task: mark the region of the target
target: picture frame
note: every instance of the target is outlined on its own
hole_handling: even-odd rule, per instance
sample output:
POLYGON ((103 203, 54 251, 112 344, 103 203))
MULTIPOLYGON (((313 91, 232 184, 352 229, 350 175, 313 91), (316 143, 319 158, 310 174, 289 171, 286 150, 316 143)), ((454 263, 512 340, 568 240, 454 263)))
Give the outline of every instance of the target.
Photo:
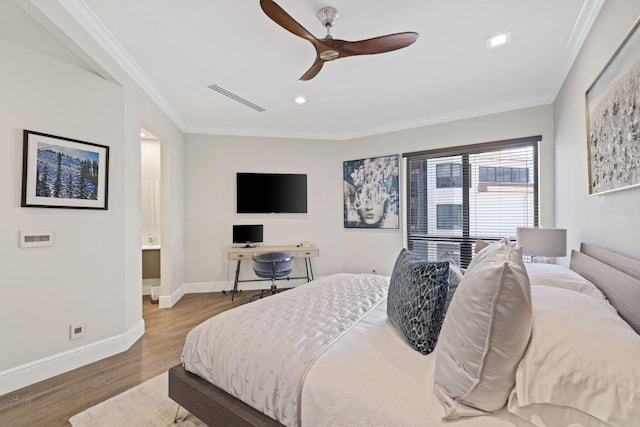
POLYGON ((585 94, 588 159, 589 195, 603 194, 640 186, 640 125, 637 120, 637 107, 640 103, 640 18, 632 28, 606 65, 585 94))
POLYGON ((394 155, 343 161, 344 228, 399 229, 399 155, 394 155))
POLYGON ((93 143, 27 130, 23 130, 23 165, 21 207, 92 209, 108 210, 108 189, 109 147, 93 143))

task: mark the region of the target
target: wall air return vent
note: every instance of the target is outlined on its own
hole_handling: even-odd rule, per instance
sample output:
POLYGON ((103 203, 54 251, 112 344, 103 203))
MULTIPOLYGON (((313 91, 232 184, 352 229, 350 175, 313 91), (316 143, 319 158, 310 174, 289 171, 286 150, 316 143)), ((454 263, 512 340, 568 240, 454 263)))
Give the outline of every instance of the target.
POLYGON ((236 101, 249 107, 259 112, 265 111, 265 109, 245 99, 214 84, 212 84, 207 87, 236 101))

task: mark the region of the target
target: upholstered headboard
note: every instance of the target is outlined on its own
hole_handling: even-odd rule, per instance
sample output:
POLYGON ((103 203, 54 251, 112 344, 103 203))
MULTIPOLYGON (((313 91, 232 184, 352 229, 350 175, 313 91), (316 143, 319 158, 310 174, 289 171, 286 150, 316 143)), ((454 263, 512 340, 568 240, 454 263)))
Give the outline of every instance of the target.
POLYGON ((570 268, 595 284, 604 294, 620 315, 636 332, 640 334, 640 261, 582 242, 580 252, 573 250, 571 255, 570 268))

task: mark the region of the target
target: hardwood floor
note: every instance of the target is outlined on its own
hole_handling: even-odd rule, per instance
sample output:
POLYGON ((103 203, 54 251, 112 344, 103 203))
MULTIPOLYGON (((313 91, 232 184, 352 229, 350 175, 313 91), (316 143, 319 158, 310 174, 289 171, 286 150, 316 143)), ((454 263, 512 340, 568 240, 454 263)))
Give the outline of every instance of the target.
POLYGON ((204 320, 214 315, 247 302, 256 291, 247 291, 237 294, 232 304, 230 295, 218 293, 190 294, 184 296, 172 309, 160 309, 146 297, 143 302, 143 315, 146 331, 145 335, 126 352, 105 359, 10 393, 0 396, 0 426, 14 427, 55 426, 69 426, 68 418, 92 406, 139 384, 167 370, 179 362, 185 338, 189 330, 204 320))

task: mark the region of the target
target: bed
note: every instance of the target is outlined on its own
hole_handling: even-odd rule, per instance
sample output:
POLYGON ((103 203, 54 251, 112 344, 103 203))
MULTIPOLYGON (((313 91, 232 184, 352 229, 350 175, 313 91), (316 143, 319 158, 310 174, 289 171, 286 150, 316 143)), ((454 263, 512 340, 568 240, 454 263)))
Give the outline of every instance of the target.
MULTIPOLYGON (((499 392, 481 393, 483 382, 456 394, 456 387, 465 387, 466 378, 455 378, 457 366, 461 366, 458 349, 484 342, 481 334, 455 339, 454 315, 463 305, 465 284, 457 290, 444 320, 437 345, 426 350, 407 338, 388 318, 388 276, 339 274, 316 280, 309 284, 216 316, 207 333, 201 324, 188 337, 181 364, 169 370, 169 397, 209 426, 413 426, 462 425, 472 427, 579 425, 596 425, 637 426, 640 415, 640 356, 640 319, 640 262, 583 242, 579 251, 572 251, 569 270, 559 266, 527 265, 514 273, 530 280, 531 317, 521 316, 522 332, 505 341, 520 348, 507 350, 513 366, 499 392), (293 331, 280 332, 289 322, 300 323, 306 341, 293 331), (324 330, 305 324, 307 318, 323 317, 324 330), (218 349, 214 364, 223 368, 217 371, 208 364, 211 348, 218 349), (364 299, 363 306, 342 306, 340 301, 364 299), (296 310, 290 308, 299 300, 312 301, 296 310), (260 347, 261 336, 275 348, 260 347), (245 336, 241 343, 223 334, 245 336), (268 329, 254 329, 254 324, 264 324, 268 319, 268 329), (581 374, 596 365, 597 375, 581 374), (328 306, 337 306, 336 312, 324 312, 328 306), (569 358, 576 366, 562 366, 569 358), (341 288, 345 282, 352 283, 346 291, 341 288), (234 365, 239 358, 245 365, 234 365)), ((492 355, 481 364, 489 378, 492 355)), ((445 291, 435 290, 434 300, 446 299, 445 291)), ((513 297, 512 292, 504 294, 506 306, 513 297)), ((475 318, 464 330, 483 322, 475 318)), ((436 309, 432 318, 442 316, 436 309)), ((465 275, 462 283, 473 280, 465 275)))

